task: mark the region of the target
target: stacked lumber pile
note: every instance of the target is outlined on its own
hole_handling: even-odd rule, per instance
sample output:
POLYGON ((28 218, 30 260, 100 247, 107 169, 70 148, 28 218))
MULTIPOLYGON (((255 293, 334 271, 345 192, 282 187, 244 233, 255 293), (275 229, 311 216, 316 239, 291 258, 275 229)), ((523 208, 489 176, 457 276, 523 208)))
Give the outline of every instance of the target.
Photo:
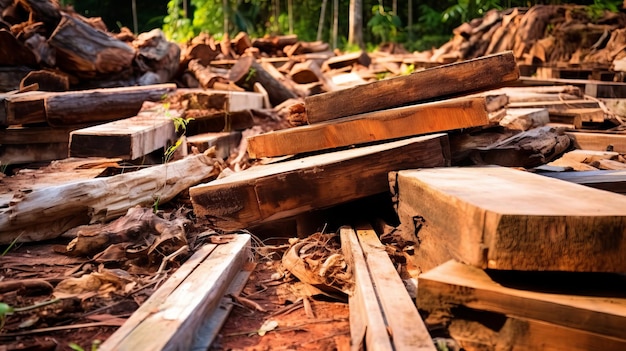
POLYGON ((157 29, 147 33, 143 33, 136 37, 127 29, 118 34, 109 33, 101 18, 86 18, 79 15, 70 8, 63 8, 55 1, 0 1, 0 79, 3 83, 2 91, 21 89, 36 82, 41 90, 51 91, 141 85, 157 84, 170 82, 178 71, 180 54, 180 49, 177 44, 167 41, 162 31, 157 29), (15 86, 16 77, 21 86, 15 86))
POLYGON ((410 233, 415 243, 415 263, 423 273, 418 277, 417 304, 426 317, 425 321, 430 330, 444 330, 466 350, 517 349, 561 349, 584 350, 602 345, 602 349, 620 350, 626 343, 626 333, 619 327, 626 316, 626 300, 623 293, 624 251, 625 210, 626 200, 623 196, 518 170, 493 166, 489 167, 438 168, 400 171, 394 175, 397 209, 405 233, 410 233))
POLYGON ((441 47, 433 51, 430 60, 437 62, 449 62, 461 59, 469 59, 491 54, 506 50, 513 50, 516 58, 520 63, 557 66, 570 65, 586 65, 590 67, 620 68, 620 62, 625 56, 622 49, 624 42, 624 28, 626 24, 626 14, 595 10, 590 6, 566 5, 537 5, 530 8, 514 8, 501 11, 491 10, 482 18, 478 18, 463 24, 454 30, 454 37, 441 47))

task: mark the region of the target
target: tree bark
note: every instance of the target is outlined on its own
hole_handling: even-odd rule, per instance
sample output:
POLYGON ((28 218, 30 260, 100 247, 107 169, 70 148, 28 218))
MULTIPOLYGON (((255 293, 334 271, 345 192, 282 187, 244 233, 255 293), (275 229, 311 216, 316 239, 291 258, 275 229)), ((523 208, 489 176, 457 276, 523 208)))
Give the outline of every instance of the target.
POLYGON ((353 45, 357 45, 364 50, 365 47, 362 30, 363 30, 363 5, 362 0, 350 0, 349 27, 348 44, 353 45))
POLYGON ((318 29, 316 38, 317 42, 322 40, 323 29, 325 16, 326 8, 328 0, 323 0, 321 6, 320 16, 318 25, 318 29))

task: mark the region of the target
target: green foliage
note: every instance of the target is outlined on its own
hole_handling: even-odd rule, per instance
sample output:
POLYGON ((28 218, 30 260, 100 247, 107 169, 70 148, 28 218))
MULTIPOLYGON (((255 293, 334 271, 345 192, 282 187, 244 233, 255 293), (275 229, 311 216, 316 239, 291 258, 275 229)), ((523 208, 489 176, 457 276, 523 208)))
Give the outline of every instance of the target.
POLYGON ((192 27, 191 20, 186 18, 182 7, 181 6, 181 0, 170 0, 167 5, 168 15, 163 18, 163 33, 171 40, 178 42, 184 42, 194 37, 195 33, 192 27))
MULTIPOLYGON (((79 345, 75 343, 72 342, 67 345, 73 350, 76 351, 87 351, 79 345)), ((99 340, 94 340, 92 343, 90 350, 91 351, 97 351, 101 343, 101 341, 99 340)))
POLYGON ((619 9, 622 4, 622 0, 594 0, 593 4, 587 6, 587 14, 593 22, 603 17, 605 11, 615 12, 613 13, 619 12, 619 9))
POLYGON ((500 2, 499 0, 458 0, 458 2, 445 10, 442 14, 442 18, 444 22, 451 21, 456 21, 461 23, 470 21, 472 19, 483 16, 489 9, 501 9, 500 2))
POLYGON ((22 307, 13 307, 5 303, 0 302, 0 331, 4 327, 6 316, 10 315, 14 313, 27 311, 42 307, 51 304, 55 303, 60 301, 62 299, 56 298, 55 299, 49 300, 34 304, 30 306, 22 307))
POLYGON ((372 13, 373 15, 367 23, 368 27, 374 36, 378 38, 383 42, 397 42, 400 28, 402 24, 398 16, 389 11, 387 11, 380 5, 376 5, 372 7, 372 13))

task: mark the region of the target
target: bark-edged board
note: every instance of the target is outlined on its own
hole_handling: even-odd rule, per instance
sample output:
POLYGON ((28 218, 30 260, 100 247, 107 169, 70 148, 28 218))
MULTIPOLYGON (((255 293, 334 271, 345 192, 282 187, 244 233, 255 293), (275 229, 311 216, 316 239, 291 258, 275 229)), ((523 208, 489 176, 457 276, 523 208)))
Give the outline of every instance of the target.
POLYGON ((173 290, 151 296, 133 315, 138 314, 136 318, 130 319, 110 338, 101 345, 100 350, 172 350, 189 349, 194 342, 195 336, 207 317, 218 307, 222 297, 251 254, 250 250, 251 246, 250 235, 246 234, 240 234, 232 236, 232 241, 218 245, 211 250, 210 254, 194 267, 180 280, 175 281, 173 290))
POLYGON ((626 272, 626 198, 621 195, 503 167, 484 166, 480 167, 444 168, 399 171, 397 175, 398 212, 403 229, 417 236, 416 260, 424 272, 452 258, 478 267, 502 270, 599 272, 626 272))
POLYGON ((512 52, 501 53, 463 62, 440 66, 416 72, 406 76, 396 77, 356 86, 342 90, 309 96, 304 99, 308 123, 312 124, 327 120, 390 108, 435 98, 496 88, 508 82, 514 81, 519 78, 519 71, 512 52))
MULTIPOLYGON (((428 311, 453 308, 457 306, 463 306, 478 310, 501 313, 506 315, 546 322, 565 327, 577 329, 615 338, 626 339, 626 330, 622 327, 626 321, 626 299, 623 295, 619 297, 603 296, 602 291, 592 292, 596 287, 585 285, 585 280, 571 276, 583 289, 587 289, 587 294, 574 294, 545 292, 502 285, 481 269, 451 260, 418 276, 418 293, 417 300, 419 308, 428 311)), ((624 284, 623 279, 616 287, 624 284)))
POLYGON ((359 115, 315 124, 296 127, 267 133, 248 138, 248 153, 252 158, 273 157, 330 149, 334 148, 424 134, 485 125, 489 123, 484 96, 474 98, 463 98, 403 107, 359 115))
POLYGON ((235 229, 289 217, 315 209, 321 209, 345 202, 388 191, 387 173, 394 170, 404 169, 408 167, 430 167, 445 166, 449 164, 449 146, 447 136, 442 133, 428 136, 418 137, 382 144, 340 151, 277 163, 255 166, 224 178, 190 188, 190 194, 195 214, 199 217, 204 217, 218 227, 225 229, 235 229))
POLYGON ((176 111, 158 107, 141 111, 137 116, 77 130, 70 133, 70 157, 90 157, 94 156, 105 157, 117 157, 128 160, 134 160, 160 148, 164 148, 173 144, 177 138, 174 123, 172 118, 181 115, 176 111))

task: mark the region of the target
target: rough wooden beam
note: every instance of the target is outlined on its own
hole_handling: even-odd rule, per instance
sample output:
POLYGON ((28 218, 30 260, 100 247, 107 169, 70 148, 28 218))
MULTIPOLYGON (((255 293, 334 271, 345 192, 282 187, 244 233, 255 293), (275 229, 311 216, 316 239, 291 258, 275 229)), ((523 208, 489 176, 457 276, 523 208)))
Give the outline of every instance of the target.
POLYGON ((444 131, 484 125, 489 123, 485 102, 485 98, 462 98, 445 101, 416 105, 369 113, 325 122, 312 125, 302 126, 272 132, 248 138, 248 152, 251 158, 272 157, 329 149, 351 145, 444 131))
POLYGON ((128 118, 82 129, 71 132, 69 152, 71 157, 117 157, 128 160, 133 160, 146 155, 160 148, 164 148, 175 143, 177 138, 173 118, 181 115, 177 111, 165 109, 163 105, 156 105, 151 108, 142 110, 137 116, 128 118))
POLYGON ((455 94, 467 93, 496 87, 519 78, 519 71, 512 52, 504 53, 488 56, 464 62, 441 66, 416 72, 410 75, 392 78, 352 87, 348 89, 314 95, 305 98, 305 104, 308 122, 312 124, 327 120, 368 112, 390 108, 435 98, 441 98, 455 94))
POLYGON ((294 216, 311 210, 325 208, 345 202, 388 191, 387 175, 389 171, 414 167, 429 167, 444 166, 448 164, 449 147, 446 135, 439 134, 429 136, 419 137, 377 145, 335 152, 277 163, 252 167, 248 169, 214 181, 190 188, 190 195, 196 215, 207 219, 218 227, 225 229, 235 229, 294 216))
POLYGON ((190 349, 194 342, 195 336, 206 320, 218 306, 225 292, 251 255, 251 240, 248 234, 233 235, 231 241, 225 244, 204 246, 189 260, 130 317, 122 327, 100 346, 99 350, 173 350, 190 349))
POLYGON ((204 154, 185 157, 181 160, 115 176, 68 182, 48 187, 32 189, 24 188, 17 190, 10 196, 0 197, 0 244, 8 244, 18 237, 21 242, 46 240, 57 237, 66 231, 79 225, 114 219, 125 214, 129 208, 138 205, 150 206, 156 202, 165 203, 187 188, 213 176, 215 159, 204 154))
POLYGON ((479 267, 501 270, 600 272, 624 272, 626 268, 626 200, 623 196, 504 167, 485 167, 444 168, 400 171, 397 175, 398 213, 404 230, 415 235, 414 241, 421 243, 416 250, 416 260, 424 271, 434 267, 450 258, 479 267))
POLYGON ((626 300, 621 292, 625 278, 617 276, 612 277, 574 276, 559 277, 558 273, 539 272, 532 275, 522 272, 503 272, 495 279, 482 270, 452 260, 418 276, 418 306, 425 311, 446 310, 461 306, 476 310, 494 312, 517 317, 550 323, 555 325, 593 333, 609 338, 621 339, 621 344, 626 343, 626 332, 622 326, 626 323, 626 300), (536 290, 547 287, 553 291, 549 293, 536 290), (576 294, 567 292, 579 290, 576 294), (611 297, 612 290, 614 295, 620 297, 611 297), (542 277, 537 274, 549 274, 542 277), (574 284, 571 279, 576 279, 574 284))

